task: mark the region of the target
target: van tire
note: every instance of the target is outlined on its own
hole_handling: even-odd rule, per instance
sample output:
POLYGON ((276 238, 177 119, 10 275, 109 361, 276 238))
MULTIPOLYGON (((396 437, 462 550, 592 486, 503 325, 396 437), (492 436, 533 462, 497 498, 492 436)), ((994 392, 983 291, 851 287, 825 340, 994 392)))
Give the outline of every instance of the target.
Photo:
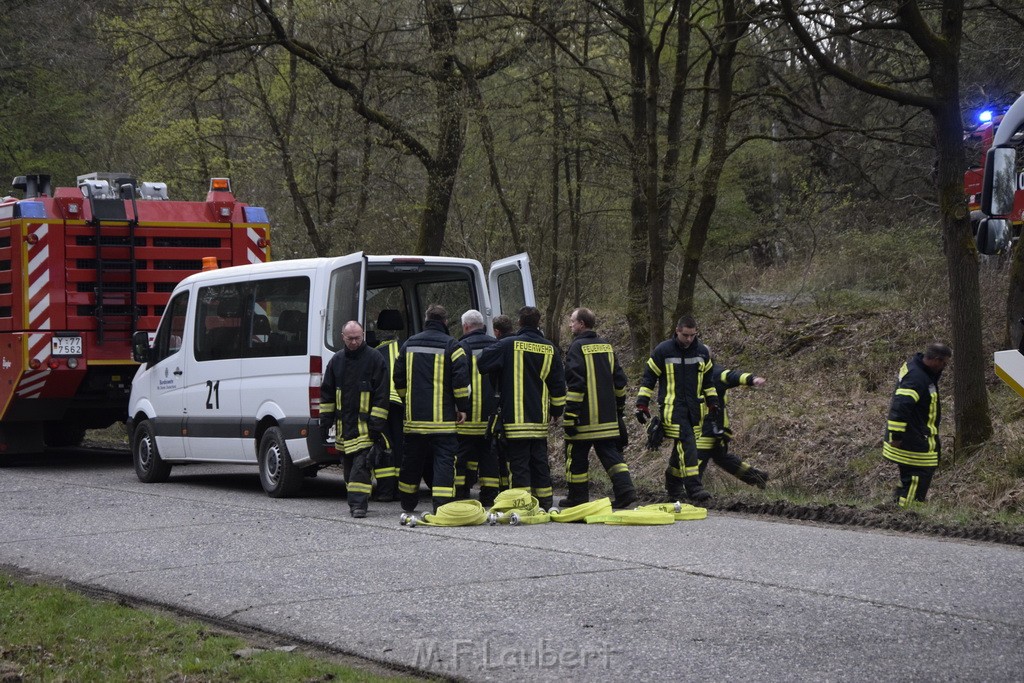
POLYGON ((143 420, 136 426, 132 441, 132 451, 134 467, 139 480, 145 483, 157 483, 166 481, 169 477, 171 470, 171 465, 167 463, 160 457, 151 422, 147 420, 143 420))
POLYGON ((303 473, 301 469, 293 464, 283 435, 279 427, 269 427, 261 438, 258 458, 260 479, 261 484, 265 491, 270 497, 279 498, 289 497, 293 495, 300 489, 303 479, 303 473))

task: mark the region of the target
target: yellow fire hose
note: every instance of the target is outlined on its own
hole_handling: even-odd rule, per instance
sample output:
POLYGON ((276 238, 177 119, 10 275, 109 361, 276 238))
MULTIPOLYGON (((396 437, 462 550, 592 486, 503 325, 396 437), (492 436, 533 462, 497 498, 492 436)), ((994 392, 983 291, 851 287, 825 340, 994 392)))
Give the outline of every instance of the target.
POLYGON ((708 512, 707 508, 698 507, 684 503, 676 502, 674 503, 666 503, 638 506, 635 510, 640 510, 664 512, 669 512, 673 514, 675 520, 698 520, 707 518, 708 512))
POLYGON ((436 513, 427 513, 420 518, 412 514, 403 514, 400 518, 400 524, 412 527, 420 525, 442 527, 472 526, 483 524, 487 519, 488 515, 480 502, 475 500, 461 500, 444 504, 439 506, 436 513))
POLYGON ((601 523, 611 525, 670 525, 676 521, 673 513, 662 511, 633 509, 635 510, 621 510, 605 514, 591 515, 585 518, 587 524, 601 523))
POLYGON ((509 489, 498 494, 487 516, 488 523, 492 525, 499 524, 508 524, 514 526, 525 524, 538 524, 550 521, 550 515, 540 507, 538 499, 530 494, 527 489, 509 489))
POLYGON ((610 498, 605 497, 597 500, 566 508, 566 509, 552 512, 550 516, 552 522, 582 522, 589 516, 612 513, 612 506, 610 498))

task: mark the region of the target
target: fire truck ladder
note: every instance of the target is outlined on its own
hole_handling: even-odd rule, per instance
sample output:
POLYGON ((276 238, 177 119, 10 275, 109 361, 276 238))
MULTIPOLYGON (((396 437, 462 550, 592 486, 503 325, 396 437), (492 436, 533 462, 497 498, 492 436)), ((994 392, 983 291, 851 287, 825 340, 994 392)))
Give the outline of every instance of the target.
POLYGON ((94 313, 97 323, 97 344, 103 344, 108 331, 127 331, 127 340, 137 331, 140 314, 137 298, 137 265, 135 248, 136 244, 135 238, 138 225, 138 211, 133 180, 125 178, 115 182, 120 198, 95 197, 90 187, 85 191, 90 204, 92 219, 88 224, 94 229, 96 256, 95 304, 94 313), (122 258, 104 258, 104 251, 119 250, 126 247, 128 251, 127 266, 129 273, 129 282, 125 293, 123 282, 107 282, 105 278, 105 261, 109 261, 113 272, 121 272, 115 267, 126 262, 122 258), (104 240, 103 226, 122 225, 127 227, 127 245, 122 245, 116 240, 104 240), (127 199, 131 199, 132 211, 131 219, 127 216, 125 205, 127 199), (128 319, 119 323, 113 318, 128 319), (119 309, 117 313, 110 312, 111 308, 119 309))

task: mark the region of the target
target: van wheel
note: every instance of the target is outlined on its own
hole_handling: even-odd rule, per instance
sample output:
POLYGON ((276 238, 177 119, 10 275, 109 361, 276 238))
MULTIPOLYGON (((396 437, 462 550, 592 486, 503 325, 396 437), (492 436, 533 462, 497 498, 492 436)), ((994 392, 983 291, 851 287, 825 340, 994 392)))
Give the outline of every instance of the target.
POLYGON ((293 464, 280 428, 271 426, 264 434, 260 442, 259 459, 259 468, 261 485, 270 497, 279 498, 288 497, 296 493, 301 486, 303 478, 303 471, 293 464))
POLYGON ((139 480, 145 483, 159 483, 167 480, 171 470, 171 465, 167 463, 160 457, 157 446, 151 422, 143 419, 136 427, 132 443, 132 450, 134 467, 139 480))

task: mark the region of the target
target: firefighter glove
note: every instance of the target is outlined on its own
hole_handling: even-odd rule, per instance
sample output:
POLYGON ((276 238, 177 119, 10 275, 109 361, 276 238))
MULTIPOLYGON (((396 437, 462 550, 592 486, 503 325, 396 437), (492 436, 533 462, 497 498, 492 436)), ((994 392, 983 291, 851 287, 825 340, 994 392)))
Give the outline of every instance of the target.
POLYGON ((636 410, 635 414, 636 418, 641 425, 646 424, 651 418, 651 414, 648 406, 639 404, 636 406, 636 410))

